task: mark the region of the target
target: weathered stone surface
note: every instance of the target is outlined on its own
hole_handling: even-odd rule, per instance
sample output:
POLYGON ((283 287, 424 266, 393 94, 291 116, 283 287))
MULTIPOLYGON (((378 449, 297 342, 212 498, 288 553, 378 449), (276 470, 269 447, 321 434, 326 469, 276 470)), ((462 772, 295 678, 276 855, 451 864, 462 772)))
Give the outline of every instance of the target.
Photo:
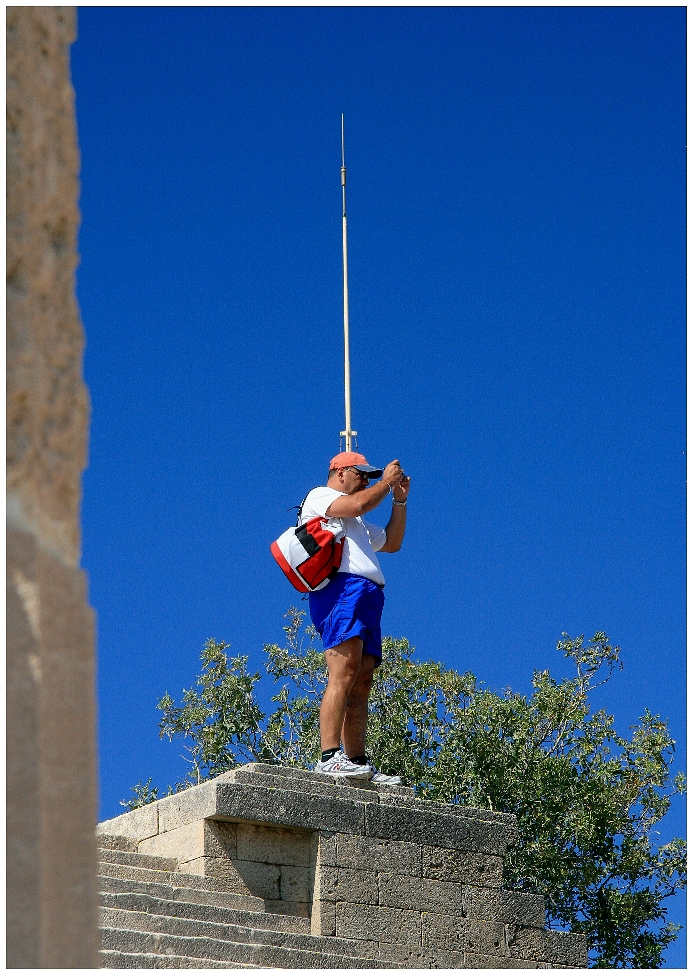
POLYGON ((334 936, 336 932, 336 904, 327 900, 316 897, 313 903, 311 918, 311 934, 315 936, 334 936))
POLYGON ((378 905, 378 882, 377 875, 374 871, 348 869, 333 867, 320 867, 320 898, 330 901, 343 901, 362 904, 378 905))
POLYGON ((400 910, 384 907, 369 907, 365 912, 360 906, 342 902, 336 904, 336 937, 383 942, 387 944, 397 943, 421 946, 421 914, 413 910, 400 910))
POLYGON ((185 864, 186 872, 207 877, 221 878, 229 882, 229 889, 242 894, 246 894, 265 899, 280 899, 280 878, 281 872, 279 866, 275 865, 235 860, 218 857, 201 857, 185 864))
MULTIPOLYGON (((501 969, 528 968, 533 969, 540 969, 549 967, 542 963, 514 958, 509 957, 501 958, 491 955, 486 955, 470 952, 464 953, 464 965, 455 967, 476 968, 501 969)), ((448 954, 445 951, 443 955, 448 954)))
POLYGON ((143 913, 160 916, 169 916, 208 921, 229 925, 244 925, 257 928, 259 916, 261 916, 263 929, 307 934, 311 933, 309 919, 277 914, 264 913, 259 915, 257 911, 230 908, 219 905, 187 901, 183 902, 141 893, 127 892, 101 892, 100 897, 101 906, 132 912, 135 916, 143 913))
POLYGON ((505 827, 508 839, 514 840, 516 836, 516 821, 514 815, 463 805, 454 805, 416 797, 412 790, 396 788, 385 789, 380 790, 379 803, 384 806, 392 806, 422 811, 465 819, 471 819, 478 822, 487 822, 495 826, 505 827))
POLYGON ((284 901, 292 901, 309 902, 312 896, 313 874, 311 868, 286 865, 282 864, 280 879, 280 898, 284 901))
MULTIPOLYGON (((127 884, 128 896, 172 897, 181 903, 175 912, 160 906, 140 925, 136 917, 122 918, 123 927, 167 937, 198 938, 200 943, 240 939, 263 949, 252 962, 297 967, 307 952, 308 967, 391 967, 493 967, 558 967, 568 959, 586 958, 582 937, 568 945, 544 930, 543 898, 501 888, 501 851, 514 831, 508 817, 469 809, 449 815, 437 805, 402 797, 402 802, 359 800, 360 789, 335 789, 335 793, 298 791, 305 783, 298 769, 286 775, 255 771, 245 777, 241 768, 178 796, 164 818, 159 802, 158 835, 139 842, 140 851, 201 853, 195 859, 175 864, 192 874, 177 874, 181 888, 168 895, 159 868, 173 862, 115 849, 108 854, 114 861, 103 864, 109 891, 116 893, 115 883, 127 884), (260 917, 283 916, 286 922, 310 924, 310 933, 263 924, 260 917), (164 831, 163 821, 174 824, 209 810, 212 818, 164 831), (215 917, 216 906, 257 914, 255 918, 215 917), (183 913, 186 899, 211 905, 207 912, 183 913), (359 829, 374 826, 395 836, 364 835, 359 829), (211 884, 225 885, 224 894, 217 893, 211 884)), ((165 941, 166 950, 188 952, 190 946, 165 941)), ((125 905, 107 903, 103 906, 120 912, 125 905)), ((109 925, 119 920, 113 912, 109 925)), ((232 954, 229 963, 240 964, 232 954)))
POLYGON ((393 805, 370 804, 365 807, 365 832, 367 836, 398 840, 500 856, 504 855, 515 833, 505 823, 443 814, 437 811, 393 805))
POLYGON ((460 915, 463 911, 463 905, 460 884, 412 877, 389 873, 378 873, 379 903, 384 906, 397 907, 408 909, 415 905, 420 911, 430 911, 439 914, 451 914, 460 915))
POLYGON ((501 887, 503 878, 503 862, 501 856, 467 853, 461 850, 452 850, 426 846, 422 846, 422 875, 428 878, 461 883, 470 885, 501 887))
POLYGON ((138 841, 145 840, 158 834, 159 828, 159 803, 152 803, 101 823, 97 827, 97 836, 102 833, 108 835, 118 835, 138 841))
POLYGON ((156 803, 159 808, 159 825, 158 832, 163 833, 205 818, 213 818, 216 807, 217 787, 213 782, 207 782, 189 789, 181 793, 163 798, 156 803))
POLYGON ((152 836, 139 842, 138 853, 154 856, 173 857, 178 861, 181 869, 185 869, 185 864, 189 861, 206 856, 236 858, 236 824, 216 822, 202 819, 195 822, 152 836))
POLYGON ((124 836, 112 836, 97 832, 99 850, 118 850, 132 852, 137 852, 137 841, 124 836))
POLYGON ((152 869, 162 871, 174 871, 178 869, 178 863, 177 859, 171 857, 147 856, 143 854, 115 849, 111 850, 107 850, 99 849, 99 865, 102 866, 111 863, 117 863, 136 866, 141 865, 145 865, 152 869))
POLYGON ((79 509, 81 500, 81 477, 86 461, 88 398, 82 375, 84 336, 75 295, 76 242, 79 219, 77 204, 79 159, 77 147, 73 89, 70 81, 69 48, 76 35, 75 12, 73 7, 8 7, 7 12, 7 479, 9 526, 35 538, 43 550, 65 565, 77 569, 80 553, 79 509))
POLYGON ((221 962, 202 958, 192 958, 188 956, 171 955, 161 956, 149 953, 133 953, 110 950, 101 950, 99 954, 101 968, 112 969, 134 969, 138 970, 153 969, 183 970, 206 969, 224 969, 247 968, 252 967, 244 964, 225 961, 221 962))
MULTIPOLYGON (((364 831, 364 804, 355 800, 322 796, 313 796, 291 791, 284 791, 232 783, 222 783, 216 786, 216 812, 212 815, 217 818, 242 819, 252 822, 265 823, 315 830, 330 830, 362 835, 364 831)), ((368 804, 377 809, 377 804, 368 804)))
POLYGON ((313 834, 313 849, 317 865, 326 865, 337 866, 337 838, 339 834, 323 831, 315 831, 313 834))
MULTIPOLYGON (((248 771, 258 766, 244 766, 240 768, 224 774, 226 781, 238 784, 253 785, 262 788, 296 791, 303 795, 326 796, 333 798, 355 799, 361 802, 379 802, 379 789, 367 782, 362 782, 349 784, 349 780, 293 770, 295 774, 291 776, 272 775, 267 772, 248 771)), ((264 765, 264 769, 275 768, 264 765)))
POLYGON ((389 871, 421 877, 421 847, 417 844, 400 841, 340 834, 336 838, 336 853, 334 861, 335 865, 368 870, 389 871))
POLYGON ((307 867, 311 864, 312 838, 311 833, 247 824, 237 824, 237 858, 245 860, 307 867))
POLYGON ((586 966, 586 955, 585 940, 583 936, 566 932, 538 930, 533 928, 511 927, 508 931, 509 953, 516 959, 532 959, 549 963, 553 965, 559 964, 577 968, 586 966))
POLYGON ((462 887, 462 900, 464 907, 464 915, 471 918, 488 921, 500 921, 504 923, 543 928, 546 922, 544 897, 534 894, 498 889, 497 890, 468 887, 462 887))
POLYGON ((502 923, 486 923, 448 915, 429 914, 423 913, 422 918, 422 945, 426 947, 462 951, 499 956, 509 956, 510 954, 506 941, 504 927, 502 923))
POLYGON ((69 50, 76 33, 74 7, 7 7, 6 12, 6 188, 7 278, 6 282, 7 612, 7 963, 10 968, 91 968, 96 964, 98 947, 96 899, 96 800, 93 613, 87 604, 85 575, 79 570, 81 477, 86 458, 88 398, 82 375, 84 337, 75 295, 78 169, 74 100, 69 68, 69 50))

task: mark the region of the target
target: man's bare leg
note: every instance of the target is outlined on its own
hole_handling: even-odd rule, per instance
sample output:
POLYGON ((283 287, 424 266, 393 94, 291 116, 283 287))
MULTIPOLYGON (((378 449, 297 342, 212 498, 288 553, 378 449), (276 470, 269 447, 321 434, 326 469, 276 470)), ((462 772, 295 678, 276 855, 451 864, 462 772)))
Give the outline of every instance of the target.
POLYGON ((341 735, 345 753, 350 758, 366 755, 365 747, 368 710, 368 701, 373 679, 376 660, 372 655, 362 654, 360 670, 349 694, 341 735))
POLYGON ((359 637, 354 637, 324 652, 328 671, 328 684, 323 696, 320 713, 321 749, 325 751, 334 748, 339 748, 341 735, 351 691, 357 680, 361 669, 363 642, 359 637))

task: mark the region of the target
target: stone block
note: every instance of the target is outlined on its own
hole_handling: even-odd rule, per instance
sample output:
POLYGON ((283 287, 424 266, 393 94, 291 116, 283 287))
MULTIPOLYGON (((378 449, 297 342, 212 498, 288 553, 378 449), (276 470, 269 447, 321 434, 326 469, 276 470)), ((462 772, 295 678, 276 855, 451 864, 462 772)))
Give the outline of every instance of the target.
POLYGON ((563 965, 573 968, 587 968, 587 940, 583 935, 566 932, 539 930, 535 928, 510 927, 508 931, 508 940, 510 953, 513 958, 537 960, 554 965, 563 965))
MULTIPOLYGON (((305 772, 300 778, 297 774, 291 777, 277 774, 259 773, 253 767, 248 765, 224 774, 224 781, 239 784, 252 785, 256 787, 295 791, 303 795, 325 796, 331 798, 356 799, 361 802, 379 802, 379 789, 367 782, 352 783, 348 780, 305 772)), ((280 772, 277 767, 274 772, 280 772)))
POLYGON ((123 836, 112 836, 102 833, 98 833, 98 844, 99 850, 109 850, 129 852, 137 852, 138 844, 136 840, 123 836))
POLYGON ((380 804, 403 808, 407 808, 447 816, 484 822, 506 829, 509 837, 516 832, 516 817, 512 814, 497 812, 488 809, 464 805, 458 805, 419 798, 411 794, 409 789, 394 789, 381 789, 380 794, 380 804))
POLYGON ((237 857, 244 860, 278 864, 283 864, 308 867, 311 863, 312 841, 312 833, 240 823, 237 826, 237 857))
POLYGON ((338 834, 322 831, 317 831, 312 834, 313 850, 315 861, 318 866, 337 866, 337 840, 338 834))
POLYGON ((441 812, 393 805, 369 804, 364 807, 365 813, 365 835, 373 837, 406 841, 443 848, 456 849, 493 855, 503 857, 515 833, 503 822, 497 822, 465 816, 447 815, 441 812))
POLYGON ((185 872, 205 877, 222 879, 226 881, 225 888, 231 892, 263 899, 280 900, 280 868, 275 865, 262 864, 217 857, 200 857, 185 864, 185 872))
POLYGON ((283 901, 308 902, 312 899, 313 876, 311 868, 286 865, 282 864, 280 868, 280 897, 283 901))
MULTIPOLYGON (((271 823, 290 828, 302 828, 310 830, 326 830, 364 835, 364 803, 349 799, 307 795, 296 792, 232 783, 216 784, 216 811, 213 818, 240 819, 262 824, 271 823)), ((370 804, 377 809, 377 803, 370 804)))
POLYGON ((386 871, 413 876, 421 876, 421 847, 417 844, 401 841, 359 836, 338 835, 336 839, 336 856, 335 863, 341 867, 369 870, 386 871))
POLYGON ((97 840, 99 834, 103 833, 107 835, 119 835, 139 841, 146 839, 158 833, 158 814, 159 802, 149 804, 137 809, 101 823, 97 827, 97 840))
POLYGON ((509 956, 503 923, 482 922, 446 915, 423 913, 421 917, 422 933, 422 946, 491 955, 509 956))
POLYGON ((336 913, 335 903, 325 900, 320 900, 317 896, 314 900, 311 915, 311 934, 319 936, 326 936, 331 937, 335 935, 336 913))
POLYGON ((221 823, 205 820, 198 821, 156 835, 140 842, 137 852, 154 856, 173 857, 179 861, 182 871, 187 862, 204 856, 219 857, 227 856, 232 859, 236 857, 236 824, 221 823))
POLYGON ((378 888, 377 875, 374 871, 359 870, 331 867, 321 867, 319 871, 320 898, 324 900, 378 905, 378 888))
POLYGON ((418 878, 389 873, 378 873, 379 905, 409 909, 415 907, 422 911, 429 911, 438 914, 449 914, 460 915, 464 912, 460 884, 456 883, 418 878))
MULTIPOLYGON (((489 969, 512 969, 517 968, 538 969, 547 967, 545 964, 537 962, 508 957, 503 957, 466 952, 464 955, 464 965, 454 967, 489 969)), ((440 954, 446 955, 446 952, 440 954)))
POLYGON ((421 945, 421 914, 417 911, 392 909, 394 908, 364 906, 338 902, 336 906, 336 937, 367 940, 391 944, 421 945))
POLYGON ((536 894, 500 889, 488 889, 462 886, 462 898, 464 905, 464 915, 473 919, 489 921, 501 921, 506 924, 543 928, 546 920, 545 904, 544 897, 536 894))
POLYGON ((503 858, 482 854, 468 853, 461 850, 453 850, 427 846, 422 846, 422 875, 428 878, 471 885, 498 887, 502 886, 503 876, 503 858))
POLYGON ((163 798, 156 803, 159 809, 159 832, 163 833, 200 820, 213 817, 216 809, 216 785, 212 782, 206 782, 177 794, 163 798))

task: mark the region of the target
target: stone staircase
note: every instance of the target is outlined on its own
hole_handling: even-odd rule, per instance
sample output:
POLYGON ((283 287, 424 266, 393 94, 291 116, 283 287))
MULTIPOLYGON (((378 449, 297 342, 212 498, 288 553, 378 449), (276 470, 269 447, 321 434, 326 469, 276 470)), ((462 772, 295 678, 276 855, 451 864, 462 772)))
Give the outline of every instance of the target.
POLYGON ((100 835, 99 840, 99 888, 102 968, 150 968, 208 969, 253 968, 356 968, 397 967, 358 953, 359 942, 310 936, 310 918, 265 911, 265 900, 230 892, 223 880, 178 872, 176 860, 133 852, 136 844, 126 838, 100 835))
POLYGON ((513 817, 464 807, 452 807, 416 799, 411 790, 349 784, 300 770, 250 764, 98 826, 102 968, 303 968, 586 968, 586 944, 581 936, 545 930, 543 898, 502 889, 502 857, 516 835, 513 817))

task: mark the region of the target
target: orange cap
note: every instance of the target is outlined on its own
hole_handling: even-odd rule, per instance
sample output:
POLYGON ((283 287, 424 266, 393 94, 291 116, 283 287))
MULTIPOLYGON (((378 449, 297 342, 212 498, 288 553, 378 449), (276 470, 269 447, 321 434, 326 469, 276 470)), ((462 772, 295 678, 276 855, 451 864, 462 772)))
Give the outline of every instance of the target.
POLYGON ((330 460, 329 470, 342 469, 342 468, 351 467, 368 474, 375 478, 380 477, 384 470, 369 465, 364 455, 353 451, 351 452, 343 452, 337 455, 330 460))

